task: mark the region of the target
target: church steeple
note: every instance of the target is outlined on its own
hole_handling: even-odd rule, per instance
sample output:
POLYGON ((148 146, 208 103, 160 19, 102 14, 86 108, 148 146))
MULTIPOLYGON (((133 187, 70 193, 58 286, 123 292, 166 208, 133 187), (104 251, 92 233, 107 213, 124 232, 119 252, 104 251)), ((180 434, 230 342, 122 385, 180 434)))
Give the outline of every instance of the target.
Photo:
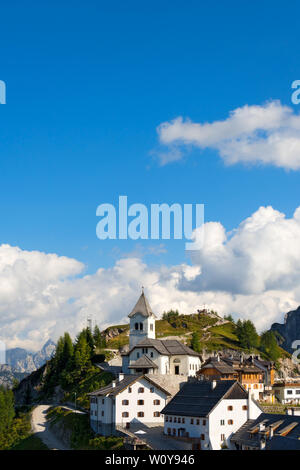
POLYGON ((130 335, 129 337, 130 349, 143 339, 148 338, 155 339, 155 319, 156 317, 152 310, 144 292, 144 288, 142 286, 142 292, 136 304, 133 309, 128 316, 130 319, 130 335))

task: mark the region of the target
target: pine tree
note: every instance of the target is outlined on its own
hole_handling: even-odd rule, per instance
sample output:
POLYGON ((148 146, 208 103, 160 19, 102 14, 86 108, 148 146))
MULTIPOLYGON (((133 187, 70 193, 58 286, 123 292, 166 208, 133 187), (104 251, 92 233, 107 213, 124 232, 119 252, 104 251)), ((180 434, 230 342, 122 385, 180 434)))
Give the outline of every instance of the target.
POLYGON ((201 348, 200 341, 200 337, 198 332, 194 332, 192 335, 191 346, 192 349, 197 352, 200 352, 201 348))
POLYGON ((276 362, 280 356, 280 352, 277 344, 276 337, 273 331, 265 331, 261 336, 260 347, 263 352, 269 356, 272 361, 276 362))

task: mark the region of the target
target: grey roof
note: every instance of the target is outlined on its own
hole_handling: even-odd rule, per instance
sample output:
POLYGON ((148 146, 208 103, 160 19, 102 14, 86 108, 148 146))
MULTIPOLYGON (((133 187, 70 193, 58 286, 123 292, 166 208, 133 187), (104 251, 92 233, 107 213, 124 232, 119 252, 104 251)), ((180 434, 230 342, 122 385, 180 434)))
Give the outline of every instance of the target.
POLYGON ((144 291, 142 291, 142 293, 139 298, 136 304, 131 312, 128 316, 130 318, 134 316, 135 314, 139 313, 145 317, 155 316, 146 297, 144 293, 144 291))
POLYGON ((142 355, 138 360, 134 362, 127 368, 131 369, 130 368, 136 369, 134 368, 153 368, 157 369, 158 367, 152 360, 145 355, 142 355))
POLYGON ((199 354, 179 341, 177 340, 163 340, 146 338, 142 340, 129 351, 122 355, 127 355, 131 353, 134 349, 139 348, 152 347, 156 349, 161 355, 168 355, 166 356, 175 355, 181 355, 200 356, 199 354))
POLYGON ((112 386, 112 383, 106 386, 87 394, 87 395, 92 396, 102 396, 111 395, 115 396, 131 385, 138 380, 142 378, 146 380, 151 384, 159 388, 168 395, 171 394, 168 388, 163 386, 160 380, 155 381, 155 375, 147 374, 148 375, 140 374, 128 374, 120 381, 116 381, 115 387, 112 386))
POLYGON ((208 381, 199 381, 186 383, 166 406, 161 412, 162 414, 182 416, 201 417, 206 417, 219 402, 222 398, 231 399, 248 399, 248 394, 242 386, 238 382, 231 380, 217 381, 215 388, 212 388, 212 382, 208 381))
POLYGON ((115 387, 112 386, 113 382, 106 386, 94 391, 90 393, 88 393, 88 395, 93 396, 104 396, 109 394, 114 395, 116 395, 138 379, 139 378, 143 376, 142 374, 138 375, 130 374, 126 375, 124 375, 124 379, 116 383, 115 387))
POLYGON ((267 441, 266 448, 268 450, 300 450, 300 441, 299 439, 291 438, 287 436, 274 436, 271 440, 267 441))
POLYGON ((104 362, 100 363, 94 364, 102 370, 106 372, 109 372, 116 376, 120 373, 122 372, 122 366, 111 365, 107 362, 104 362))
POLYGON ((235 443, 242 444, 249 447, 256 448, 260 448, 260 440, 261 436, 258 432, 250 433, 251 429, 255 429, 262 421, 266 428, 276 422, 283 421, 274 431, 274 437, 267 441, 266 448, 274 450, 278 447, 278 450, 285 445, 289 446, 292 445, 296 445, 290 449, 298 449, 300 434, 300 416, 294 415, 273 414, 267 413, 261 413, 257 419, 253 420, 249 420, 235 433, 231 436, 231 441, 235 443), (280 433, 287 426, 296 422, 299 424, 291 430, 286 436, 280 436, 280 433), (284 443, 282 441, 288 439, 296 442, 288 442, 284 443), (276 438, 280 437, 280 439, 276 438))

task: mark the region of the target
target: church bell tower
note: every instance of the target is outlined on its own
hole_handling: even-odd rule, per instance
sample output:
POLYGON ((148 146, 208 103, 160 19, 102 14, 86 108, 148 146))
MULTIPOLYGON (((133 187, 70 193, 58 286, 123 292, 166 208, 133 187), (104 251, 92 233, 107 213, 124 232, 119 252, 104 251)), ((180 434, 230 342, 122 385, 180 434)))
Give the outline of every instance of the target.
POLYGON ((135 306, 131 312, 128 316, 130 320, 130 324, 129 347, 130 349, 136 345, 142 340, 147 338, 151 339, 155 339, 155 320, 156 318, 144 293, 144 289, 142 287, 142 292, 135 306))

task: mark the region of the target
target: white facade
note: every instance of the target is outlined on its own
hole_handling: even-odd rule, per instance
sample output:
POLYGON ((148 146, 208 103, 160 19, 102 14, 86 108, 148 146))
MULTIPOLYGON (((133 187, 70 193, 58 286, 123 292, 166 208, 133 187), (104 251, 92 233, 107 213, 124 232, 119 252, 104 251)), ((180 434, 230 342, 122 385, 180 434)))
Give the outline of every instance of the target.
POLYGON ((258 401, 262 399, 262 394, 264 394, 264 384, 262 383, 256 382, 258 383, 243 383, 243 387, 249 392, 254 399, 258 401))
POLYGON ((129 354, 129 356, 123 356, 122 371, 127 374, 136 372, 135 369, 129 369, 128 366, 131 365, 144 355, 151 359, 158 367, 150 373, 190 376, 195 376, 197 371, 200 369, 201 364, 199 356, 179 355, 162 355, 153 347, 140 347, 136 346, 129 354))
POLYGON ((207 417, 165 416, 164 425, 164 433, 172 436, 187 436, 199 440, 202 450, 220 450, 224 445, 231 449, 230 437, 249 419, 255 419, 261 414, 261 410, 252 400, 246 399, 222 399, 219 403, 209 414, 207 417))
POLYGON ((300 403, 300 384, 287 384, 284 386, 280 386, 275 384, 273 387, 275 391, 275 395, 278 400, 283 404, 287 404, 291 403, 298 404, 300 403))
POLYGON ((126 427, 128 424, 140 422, 149 425, 162 425, 164 419, 160 412, 167 402, 169 395, 161 389, 144 378, 139 378, 124 389, 115 395, 112 393, 105 396, 91 396, 90 409, 90 416, 91 426, 93 430, 104 435, 114 434, 116 426, 126 427))

